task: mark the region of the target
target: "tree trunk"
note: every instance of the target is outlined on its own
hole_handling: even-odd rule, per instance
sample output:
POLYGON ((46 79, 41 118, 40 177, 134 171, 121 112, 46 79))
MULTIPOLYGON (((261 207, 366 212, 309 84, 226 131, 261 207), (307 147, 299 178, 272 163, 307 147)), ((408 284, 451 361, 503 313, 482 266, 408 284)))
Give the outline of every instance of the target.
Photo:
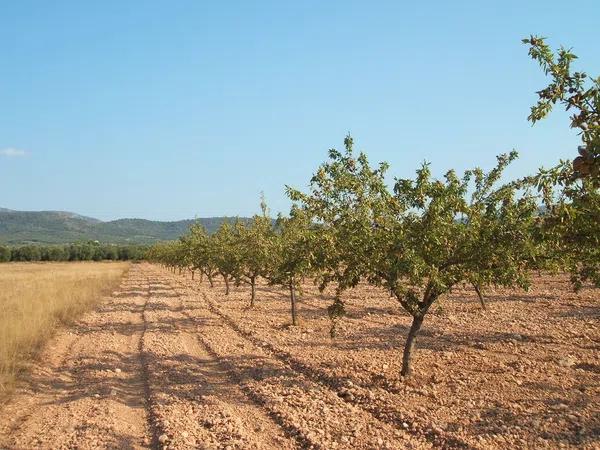
POLYGON ((295 326, 297 325, 297 321, 296 300, 296 295, 294 282, 293 277, 289 285, 290 293, 291 307, 292 325, 295 326))
POLYGON ((474 284, 473 286, 478 296, 482 309, 486 310, 486 305, 481 291, 480 288, 477 284, 474 284))
POLYGON ((179 267, 179 274, 180 276, 182 272, 182 268, 180 267, 179 267))
POLYGON ((208 274, 207 276, 209 281, 210 287, 213 288, 214 286, 214 284, 213 279, 211 274, 208 274))
POLYGON ((230 288, 229 285, 229 280, 228 276, 224 275, 223 277, 225 282, 226 288, 226 290, 225 295, 229 295, 230 288))
POLYGON ((192 278, 191 276, 192 280, 194 280, 194 275, 195 273, 193 269, 191 272, 192 278))
POLYGON ((251 277, 251 293, 250 306, 253 307, 254 305, 255 300, 256 284, 256 277, 251 277))
POLYGON ((423 316, 416 316, 418 317, 413 317, 413 321, 407 337, 404 349, 403 356, 401 375, 404 376, 409 376, 411 372, 411 358, 416 342, 416 338, 419 331, 423 322, 423 316))
POLYGON ((199 282, 202 283, 203 283, 204 276, 204 272, 200 271, 200 275, 199 282))

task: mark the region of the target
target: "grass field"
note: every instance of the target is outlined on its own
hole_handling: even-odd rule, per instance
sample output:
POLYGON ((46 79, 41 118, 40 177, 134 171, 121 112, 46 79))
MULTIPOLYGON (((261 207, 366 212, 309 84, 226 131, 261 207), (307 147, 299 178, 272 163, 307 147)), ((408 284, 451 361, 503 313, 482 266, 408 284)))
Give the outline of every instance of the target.
POLYGON ((129 263, 16 263, 0 265, 0 396, 8 392, 13 385, 17 374, 27 360, 31 358, 58 325, 68 323, 117 287, 122 276, 129 267, 129 263))

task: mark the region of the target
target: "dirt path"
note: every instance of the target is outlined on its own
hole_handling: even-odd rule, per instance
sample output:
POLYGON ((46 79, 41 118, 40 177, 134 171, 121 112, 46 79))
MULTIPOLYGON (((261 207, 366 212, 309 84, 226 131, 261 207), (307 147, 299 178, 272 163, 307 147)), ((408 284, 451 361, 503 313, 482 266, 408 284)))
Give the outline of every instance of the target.
POLYGON ((212 448, 294 449, 300 447, 300 442, 265 411, 260 402, 245 393, 232 373, 198 338, 201 329, 209 328, 208 324, 192 319, 184 304, 184 299, 174 292, 170 285, 163 284, 158 278, 150 282, 150 299, 146 313, 148 328, 144 339, 146 348, 153 350, 148 353, 148 366, 151 404, 150 413, 156 420, 156 425, 164 442, 170 448, 212 448))
POLYGON ((169 285, 173 296, 179 296, 185 313, 198 327, 197 339, 228 370, 232 377, 242 388, 246 395, 262 405, 281 427, 297 437, 298 442, 303 446, 311 448, 430 448, 431 444, 421 437, 412 436, 403 429, 374 416, 371 412, 346 398, 340 392, 273 352, 266 342, 260 343, 243 335, 215 310, 211 300, 196 291, 178 283, 173 279, 165 279, 165 286, 169 285))
POLYGON ((139 350, 143 332, 142 311, 148 299, 148 288, 145 275, 139 267, 134 267, 117 292, 94 311, 84 316, 74 328, 62 331, 46 346, 40 359, 10 402, 2 407, 0 418, 0 447, 24 449, 43 448, 143 448, 151 444, 152 436, 148 425, 144 392, 144 379, 139 350))
POLYGON ((186 449, 198 448, 217 449, 249 448, 258 449, 285 449, 307 448, 309 444, 292 427, 264 406, 260 398, 240 385, 239 375, 213 352, 200 337, 200 328, 206 334, 212 325, 203 323, 202 318, 192 316, 185 307, 186 299, 175 293, 171 286, 161 281, 162 275, 151 270, 148 265, 135 265, 119 290, 94 311, 86 315, 71 329, 62 331, 49 342, 40 358, 8 404, 2 406, 0 414, 0 448, 21 449, 155 448, 186 449))

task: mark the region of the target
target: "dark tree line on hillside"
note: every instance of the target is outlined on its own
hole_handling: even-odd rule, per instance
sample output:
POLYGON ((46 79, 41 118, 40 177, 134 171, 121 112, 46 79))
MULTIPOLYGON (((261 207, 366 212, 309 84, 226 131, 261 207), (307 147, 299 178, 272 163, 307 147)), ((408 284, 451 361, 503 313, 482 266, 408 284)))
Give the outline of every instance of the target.
POLYGON ((112 260, 117 261, 138 260, 143 259, 148 247, 140 245, 125 245, 101 244, 94 242, 89 242, 85 243, 80 243, 60 245, 27 245, 10 247, 0 245, 0 262, 56 261, 95 261, 112 260))

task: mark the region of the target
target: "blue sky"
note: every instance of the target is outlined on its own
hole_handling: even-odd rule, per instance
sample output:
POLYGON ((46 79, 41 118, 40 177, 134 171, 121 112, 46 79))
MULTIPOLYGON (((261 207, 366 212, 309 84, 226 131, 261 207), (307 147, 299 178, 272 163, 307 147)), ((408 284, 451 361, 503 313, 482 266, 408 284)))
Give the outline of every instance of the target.
POLYGON ((519 40, 532 33, 546 35, 552 47, 571 46, 579 57, 578 66, 596 77, 600 72, 600 1, 584 0, 572 5, 561 1, 445 2, 266 1, 210 2, 194 1, 2 2, 0 9, 0 207, 24 210, 67 210, 104 219, 135 217, 166 220, 223 215, 249 215, 259 211, 259 194, 263 190, 273 212, 288 210, 284 184, 303 188, 331 147, 341 147, 345 133, 351 132, 359 149, 366 151, 372 162, 389 161, 392 176, 408 177, 426 159, 438 175, 450 168, 491 167, 497 154, 517 148, 522 156, 511 168, 509 176, 519 176, 573 155, 579 140, 562 112, 531 128, 525 117, 546 80, 519 40))

